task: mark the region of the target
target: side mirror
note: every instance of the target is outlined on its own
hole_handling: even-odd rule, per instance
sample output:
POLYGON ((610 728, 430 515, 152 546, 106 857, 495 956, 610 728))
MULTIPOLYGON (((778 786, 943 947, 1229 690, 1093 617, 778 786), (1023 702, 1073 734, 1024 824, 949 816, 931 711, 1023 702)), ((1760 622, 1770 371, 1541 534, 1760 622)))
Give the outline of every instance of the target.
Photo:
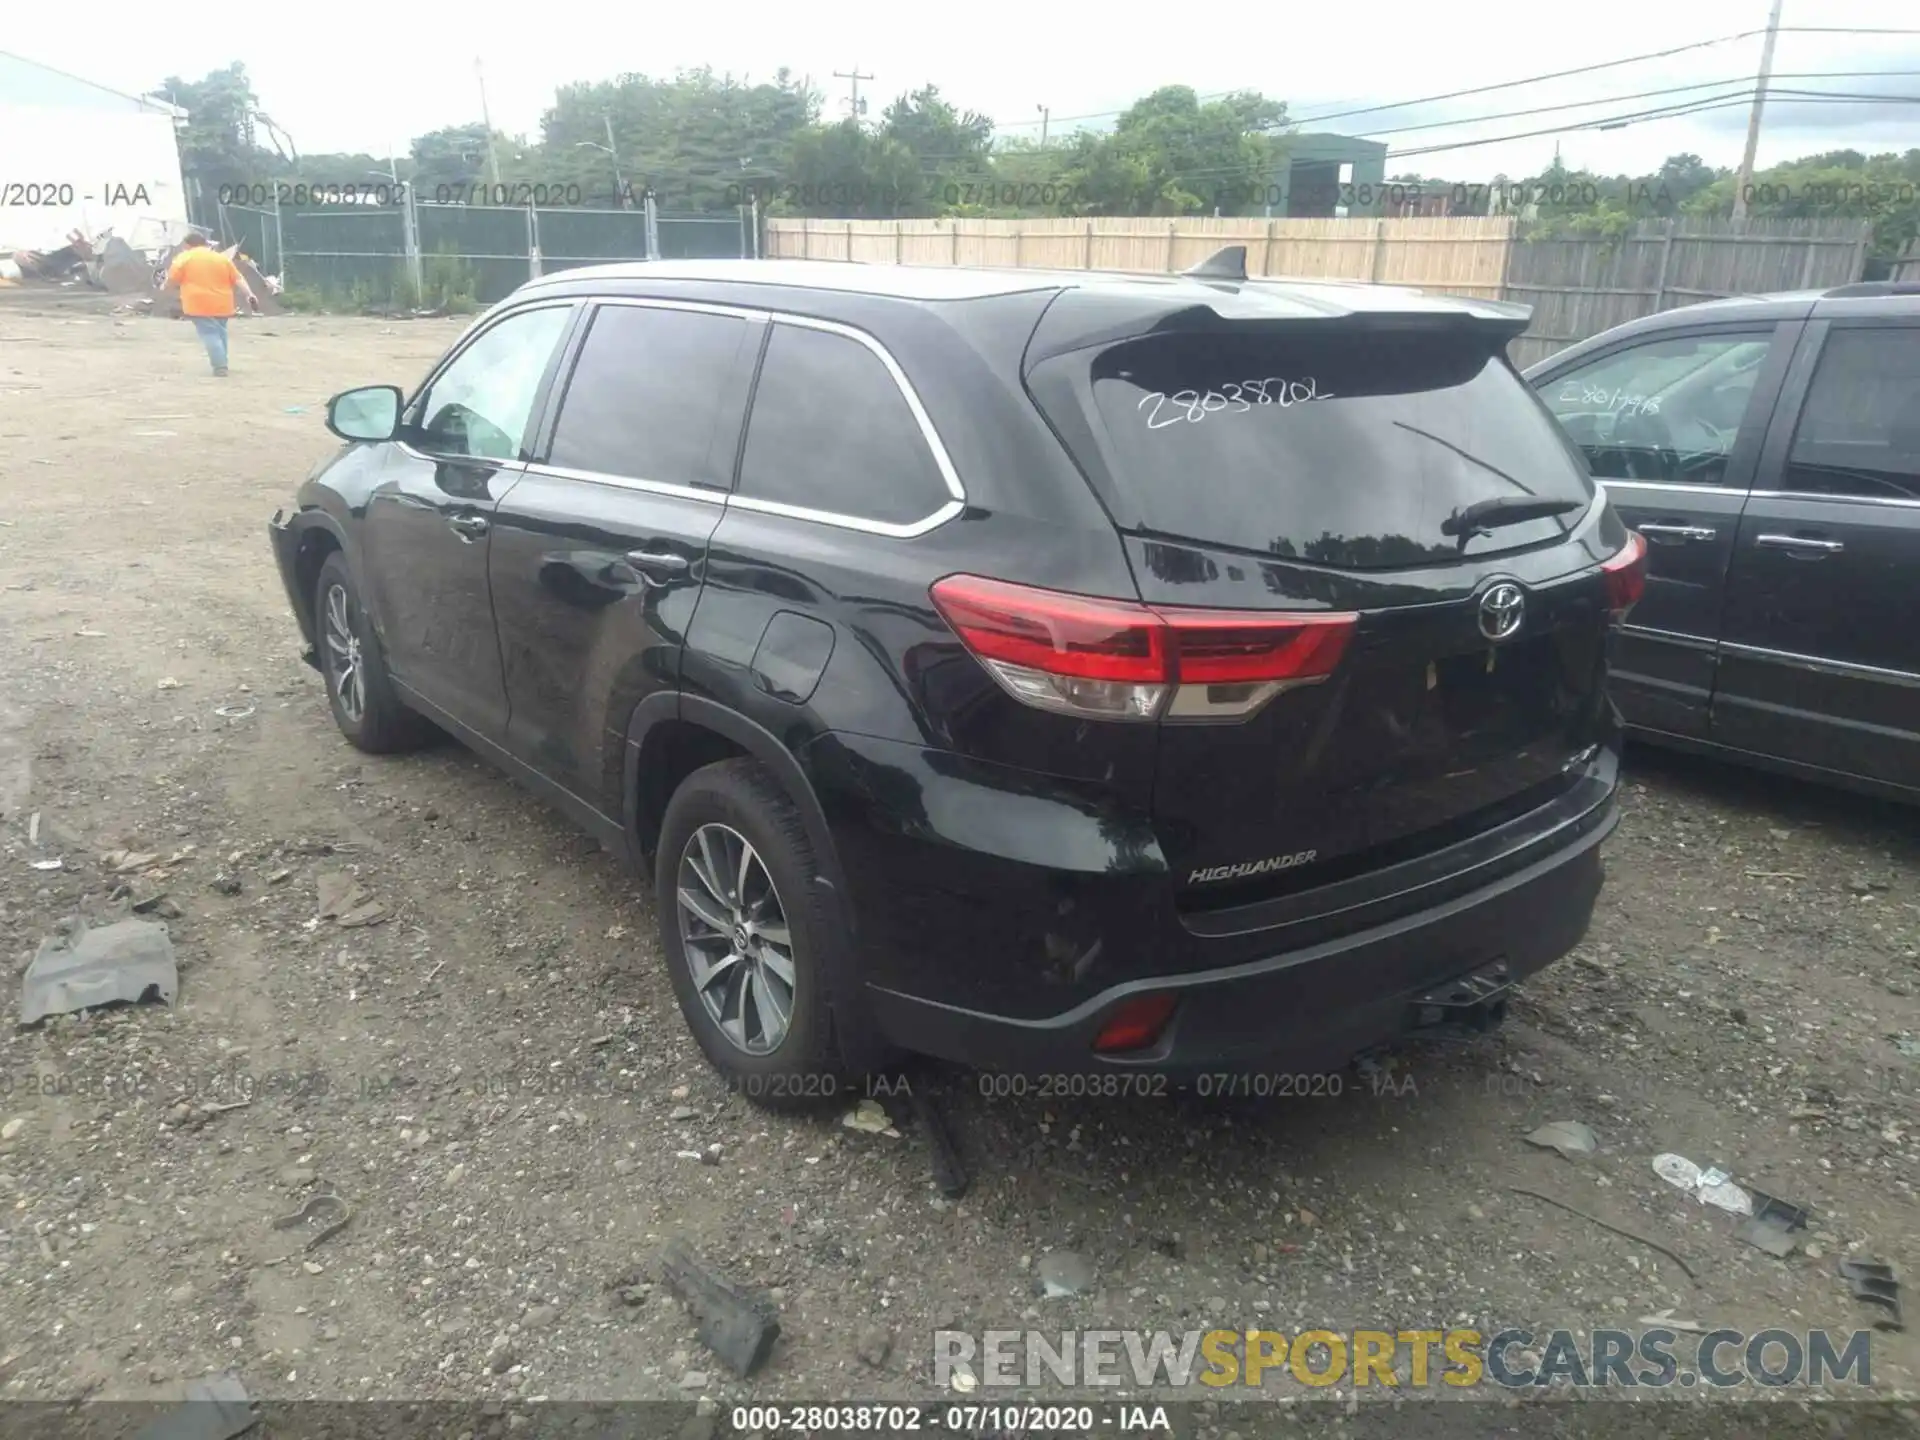
POLYGON ((399 388, 391 385, 374 385, 343 392, 329 399, 326 420, 327 428, 345 441, 390 441, 396 434, 404 398, 399 388))

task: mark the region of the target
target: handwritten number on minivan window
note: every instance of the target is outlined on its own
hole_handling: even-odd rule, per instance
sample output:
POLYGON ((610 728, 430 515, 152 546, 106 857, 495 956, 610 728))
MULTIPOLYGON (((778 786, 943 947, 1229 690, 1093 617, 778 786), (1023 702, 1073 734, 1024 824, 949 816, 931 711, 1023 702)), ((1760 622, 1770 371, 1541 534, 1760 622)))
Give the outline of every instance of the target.
POLYGON ((1271 376, 1223 384, 1222 389, 1201 391, 1190 389, 1172 393, 1157 391, 1145 393, 1137 403, 1136 410, 1147 410, 1147 429, 1153 430, 1184 422, 1197 423, 1214 414, 1240 414, 1259 406, 1277 405, 1282 408, 1337 397, 1330 392, 1320 392, 1314 377, 1292 378, 1271 376))

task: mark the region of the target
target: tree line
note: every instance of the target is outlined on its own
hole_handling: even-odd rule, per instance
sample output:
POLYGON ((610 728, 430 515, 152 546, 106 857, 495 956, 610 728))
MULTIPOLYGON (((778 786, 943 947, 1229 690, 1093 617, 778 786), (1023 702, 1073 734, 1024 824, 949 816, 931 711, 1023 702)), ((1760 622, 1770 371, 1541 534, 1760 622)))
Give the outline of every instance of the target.
MULTIPOLYGON (((822 94, 786 69, 758 83, 702 68, 664 78, 635 74, 559 88, 535 138, 509 136, 476 123, 444 127, 414 138, 405 155, 303 154, 264 115, 241 63, 192 81, 172 76, 155 91, 190 111, 182 142, 183 170, 202 201, 269 182, 368 189, 396 177, 426 201, 547 192, 572 205, 626 207, 650 190, 663 213, 720 212, 753 202, 766 214, 853 218, 964 216, 1153 216, 1262 214, 1287 155, 1292 124, 1285 103, 1251 91, 1203 100, 1188 86, 1167 86, 1141 97, 1103 130, 1078 129, 1047 142, 997 135, 990 118, 954 105, 932 84, 898 95, 877 118, 826 119, 822 94)), ((1387 189, 1397 204, 1413 194, 1447 197, 1447 214, 1518 212, 1542 230, 1617 235, 1644 218, 1730 215, 1736 186, 1734 172, 1686 153, 1643 175, 1604 175, 1555 165, 1538 174, 1466 184, 1444 175, 1393 174, 1387 189)), ((1920 148, 1899 155, 1839 150, 1786 162, 1754 177, 1746 208, 1755 217, 1840 216, 1873 220, 1875 254, 1897 254, 1920 230, 1920 148)))

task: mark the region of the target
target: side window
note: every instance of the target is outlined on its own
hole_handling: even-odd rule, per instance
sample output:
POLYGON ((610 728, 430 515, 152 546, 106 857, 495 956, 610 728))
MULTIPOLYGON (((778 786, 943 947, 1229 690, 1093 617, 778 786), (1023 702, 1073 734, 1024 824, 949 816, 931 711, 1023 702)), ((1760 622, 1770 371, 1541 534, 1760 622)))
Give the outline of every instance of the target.
POLYGON ((413 439, 432 454, 506 461, 518 457, 542 376, 571 314, 568 306, 554 306, 523 312, 491 326, 458 355, 431 385, 417 412, 420 420, 413 439))
MULTIPOLYGON (((565 393, 548 458, 553 466, 679 485, 727 485, 730 474, 709 469, 709 453, 727 384, 752 325, 743 318, 706 313, 610 304, 598 307, 565 393)), ((731 472, 731 453, 725 457, 726 471, 731 472)))
POLYGON ((1582 451, 1598 479, 1716 485, 1725 483, 1726 466, 1771 342, 1770 330, 1654 340, 1611 354, 1545 382, 1540 395, 1582 451))
POLYGON ((1920 500, 1920 325, 1882 328, 1833 330, 1825 343, 1798 423, 1784 483, 1786 489, 1809 493, 1920 500))
POLYGON ((740 495, 885 523, 908 524, 926 518, 951 499, 926 438, 889 370, 867 346, 841 335, 777 322, 773 327, 753 401, 739 487, 740 495))

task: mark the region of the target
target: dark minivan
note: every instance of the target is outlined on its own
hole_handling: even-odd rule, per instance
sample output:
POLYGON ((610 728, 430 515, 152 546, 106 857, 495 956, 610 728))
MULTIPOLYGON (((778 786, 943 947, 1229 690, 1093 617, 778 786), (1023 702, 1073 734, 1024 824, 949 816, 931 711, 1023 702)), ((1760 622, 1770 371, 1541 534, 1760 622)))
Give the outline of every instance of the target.
POLYGON ((1650 547, 1646 595, 1621 635, 1613 675, 1615 696, 1632 733, 1666 745, 1713 752, 1762 767, 1905 800, 1920 801, 1920 626, 1912 618, 1920 588, 1920 285, 1877 282, 1812 293, 1730 299, 1668 311, 1614 328, 1530 368, 1528 377, 1588 457, 1593 473, 1650 547))
POLYGON ((667 967, 687 1021, 711 1060, 758 1100, 803 1101, 905 1049, 1024 1072, 1098 1074, 1108 1086, 1220 1070, 1307 1073, 1414 1030, 1490 1024, 1512 986, 1579 942, 1602 880, 1598 848, 1615 823, 1617 722, 1605 688, 1611 630, 1638 598, 1644 555, 1541 402, 1503 358, 1526 311, 1365 286, 1249 281, 1230 257, 1190 277, 1144 277, 777 261, 652 263, 567 271, 527 285, 483 318, 409 397, 382 385, 335 397, 328 423, 346 441, 271 527, 280 569, 341 730, 363 750, 398 750, 438 725, 497 762, 651 871, 667 967))

